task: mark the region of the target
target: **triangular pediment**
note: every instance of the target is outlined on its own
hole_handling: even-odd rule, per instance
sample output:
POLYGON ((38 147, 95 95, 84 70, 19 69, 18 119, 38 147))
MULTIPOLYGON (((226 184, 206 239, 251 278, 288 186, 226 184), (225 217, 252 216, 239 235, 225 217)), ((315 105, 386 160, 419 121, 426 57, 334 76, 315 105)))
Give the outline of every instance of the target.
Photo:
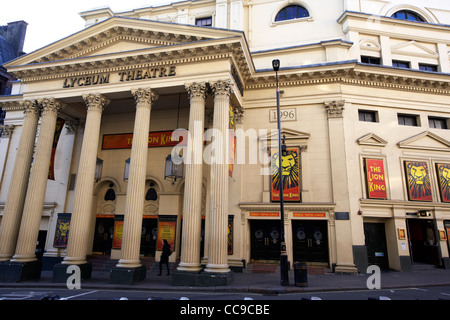
POLYGON ((408 42, 396 45, 391 48, 392 53, 401 54, 407 54, 419 56, 438 56, 438 53, 434 50, 428 48, 424 45, 413 40, 408 42))
MULTIPOLYGON (((286 145, 291 145, 301 146, 306 144, 306 142, 310 137, 310 133, 303 132, 288 128, 282 128, 280 129, 282 139, 286 139, 285 140, 286 145)), ((278 129, 273 129, 269 130, 267 134, 262 134, 259 139, 264 143, 273 146, 278 144, 278 129)))
POLYGON ((242 32, 236 31, 201 27, 140 19, 134 19, 115 16, 35 51, 10 62, 5 67, 45 63, 56 61, 69 60, 84 57, 105 55, 115 53, 126 52, 150 48, 168 46, 179 44, 184 44, 214 39, 221 39, 235 36, 239 36, 242 32))
POLYGON ((401 148, 417 149, 424 150, 441 151, 450 152, 450 141, 439 136, 429 131, 424 132, 419 134, 412 137, 399 142, 398 145, 401 148))
POLYGON ((94 70, 98 73, 104 72, 113 68, 117 70, 133 66, 170 64, 182 62, 187 63, 205 57, 210 60, 230 55, 234 57, 235 67, 244 83, 249 78, 251 73, 255 72, 249 49, 243 32, 234 30, 201 27, 197 26, 115 16, 47 46, 10 62, 5 66, 10 73, 25 81, 39 81, 47 79, 66 78, 75 72, 86 72, 86 70, 94 70))
POLYGON ((371 133, 366 135, 365 135, 357 140, 357 143, 361 145, 365 145, 382 147, 386 146, 388 142, 379 136, 373 133, 371 133))

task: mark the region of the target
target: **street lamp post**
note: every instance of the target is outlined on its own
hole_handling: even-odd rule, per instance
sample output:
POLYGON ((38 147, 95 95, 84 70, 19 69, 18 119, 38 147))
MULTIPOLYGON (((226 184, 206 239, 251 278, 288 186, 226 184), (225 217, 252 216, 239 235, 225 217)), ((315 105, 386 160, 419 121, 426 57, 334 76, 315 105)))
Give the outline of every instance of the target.
POLYGON ((281 230, 280 270, 281 281, 281 285, 285 286, 289 285, 288 272, 288 263, 287 258, 285 237, 284 226, 284 196, 283 194, 284 184, 282 172, 282 162, 283 150, 281 140, 281 126, 280 99, 280 92, 278 82, 278 71, 280 66, 280 62, 277 58, 271 62, 276 75, 276 89, 277 111, 277 117, 278 139, 278 166, 280 182, 280 208, 281 230))

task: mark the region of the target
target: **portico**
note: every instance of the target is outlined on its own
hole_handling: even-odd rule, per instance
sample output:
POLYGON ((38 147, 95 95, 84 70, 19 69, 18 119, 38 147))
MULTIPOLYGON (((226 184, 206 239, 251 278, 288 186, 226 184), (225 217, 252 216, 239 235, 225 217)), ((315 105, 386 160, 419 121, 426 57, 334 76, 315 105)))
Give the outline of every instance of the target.
MULTIPOLYGON (((220 170, 214 167, 214 160, 209 168, 202 165, 204 141, 203 130, 209 126, 221 131, 229 128, 229 105, 239 105, 241 94, 234 83, 239 76, 230 72, 246 66, 242 35, 238 32, 225 32, 230 38, 223 39, 224 31, 220 31, 217 39, 205 38, 203 29, 194 27, 181 34, 157 23, 146 24, 143 30, 142 22, 113 17, 101 27, 97 26, 84 30, 70 39, 46 48, 47 53, 32 54, 17 67, 10 68, 27 84, 27 96, 19 96, 13 103, 16 109, 26 111, 19 148, 24 155, 16 158, 11 186, 8 192, 8 202, 3 219, 3 225, 15 227, 2 228, 2 246, 0 254, 5 267, 17 269, 14 280, 23 279, 24 267, 20 270, 15 267, 18 263, 35 261, 34 248, 43 205, 49 164, 56 120, 58 116, 66 121, 66 127, 75 120, 80 122, 75 139, 72 143, 71 175, 66 171, 66 188, 72 183, 73 193, 69 191, 68 202, 61 205, 57 212, 70 212, 70 228, 66 245, 48 255, 64 258, 54 267, 54 281, 65 281, 67 266, 79 265, 84 278, 89 278, 92 267, 86 257, 92 250, 92 233, 98 213, 97 202, 97 186, 106 181, 123 192, 117 194, 117 205, 111 216, 123 215, 123 233, 113 235, 119 243, 111 254, 119 259, 111 274, 110 282, 121 283, 136 282, 145 279, 145 270, 140 261, 141 229, 147 206, 148 181, 158 182, 158 190, 163 191, 164 169, 158 170, 164 163, 161 154, 171 154, 171 148, 148 149, 149 132, 182 128, 185 122, 189 124, 190 139, 184 142, 183 157, 192 157, 192 164, 186 164, 184 180, 174 183, 158 196, 159 208, 156 217, 174 215, 180 230, 182 218, 183 238, 176 232, 173 250, 182 251, 179 270, 184 272, 201 271, 200 232, 202 216, 208 215, 207 233, 211 235, 208 242, 208 272, 228 272, 226 244, 220 239, 227 239, 227 198, 223 190, 228 188, 228 168, 224 161, 226 146, 220 156, 220 170), (132 127, 132 146, 113 155, 104 149, 102 137, 105 133, 128 133, 132 127), (218 187, 224 198, 212 199, 210 213, 202 212, 204 181, 208 177, 212 179, 207 194, 214 194, 218 187), (119 181, 124 171, 117 172, 115 159, 121 153, 129 157, 129 174, 126 181, 119 181), (146 48, 129 51, 116 51, 125 36, 134 48, 140 48, 140 42, 146 42, 146 48), (26 172, 30 169, 35 131, 38 126, 40 132, 29 183, 26 172), (125 115, 119 129, 111 130, 111 119, 125 113, 134 115, 134 119, 125 115), (104 158, 104 175, 95 180, 98 158, 104 158), (170 199, 178 199, 180 205, 173 205, 170 199), (184 200, 180 196, 180 187, 184 189, 184 200), (148 49, 148 43, 154 43, 156 47, 148 49), (179 107, 171 105, 177 98, 179 107), (28 213, 28 206, 37 212, 28 213), (215 120, 209 122, 206 114, 215 120), (171 44, 162 49, 161 44, 171 44)), ((39 277, 41 265, 39 264, 31 277, 39 277)), ((55 229, 59 227, 56 213, 52 220, 55 229)))

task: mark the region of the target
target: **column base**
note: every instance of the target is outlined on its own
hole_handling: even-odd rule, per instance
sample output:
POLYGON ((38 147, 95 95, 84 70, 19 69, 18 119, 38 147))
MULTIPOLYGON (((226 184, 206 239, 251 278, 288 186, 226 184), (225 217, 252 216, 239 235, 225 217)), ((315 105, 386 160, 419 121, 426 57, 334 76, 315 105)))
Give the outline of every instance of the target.
POLYGON ((355 265, 347 265, 341 264, 343 265, 336 265, 334 272, 337 274, 346 275, 358 275, 358 270, 355 265))
POLYGON ((28 262, 4 262, 0 263, 0 282, 16 282, 32 280, 39 279, 41 275, 42 266, 42 262, 38 260, 34 261, 28 262))
POLYGON ((57 264, 62 262, 63 260, 63 258, 62 257, 44 256, 42 258, 43 267, 42 265, 42 270, 53 270, 54 266, 57 264))
POLYGON ((204 287, 219 286, 226 286, 230 285, 233 279, 233 272, 222 273, 200 272, 188 272, 184 271, 174 270, 171 274, 171 285, 176 286, 200 286, 204 287))
POLYGON ((449 270, 450 268, 450 258, 446 257, 443 257, 442 260, 442 265, 443 269, 449 270))
POLYGON ((411 258, 408 254, 408 256, 399 256, 400 262, 400 271, 405 272, 410 272, 412 271, 412 267, 411 258))
POLYGON ((139 266, 141 267, 131 268, 113 267, 110 271, 109 283, 114 284, 134 284, 143 281, 146 277, 146 273, 147 271, 145 266, 139 266))
POLYGON ((197 273, 202 271, 203 269, 201 265, 199 264, 191 264, 180 262, 177 267, 177 270, 189 273, 197 273))
MULTIPOLYGON (((53 269, 53 282, 56 283, 66 283, 69 276, 70 277, 73 273, 71 272, 67 273, 67 268, 72 265, 68 265, 70 264, 56 263, 53 269)), ((76 265, 80 268, 81 274, 81 280, 91 279, 92 267, 92 263, 84 263, 86 264, 82 264, 76 265)))

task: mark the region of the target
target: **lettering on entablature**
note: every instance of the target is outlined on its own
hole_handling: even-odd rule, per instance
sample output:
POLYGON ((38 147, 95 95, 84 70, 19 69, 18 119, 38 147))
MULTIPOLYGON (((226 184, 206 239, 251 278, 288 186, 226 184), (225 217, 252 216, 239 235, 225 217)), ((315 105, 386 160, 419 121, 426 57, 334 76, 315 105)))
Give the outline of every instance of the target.
MULTIPOLYGON (((156 67, 137 69, 125 71, 118 72, 119 81, 122 82, 150 79, 157 78, 171 77, 176 75, 176 66, 170 66, 166 67, 156 67)), ((80 76, 76 77, 66 78, 63 83, 63 88, 69 88, 95 85, 106 84, 110 83, 111 74, 97 74, 99 75, 80 76)))

